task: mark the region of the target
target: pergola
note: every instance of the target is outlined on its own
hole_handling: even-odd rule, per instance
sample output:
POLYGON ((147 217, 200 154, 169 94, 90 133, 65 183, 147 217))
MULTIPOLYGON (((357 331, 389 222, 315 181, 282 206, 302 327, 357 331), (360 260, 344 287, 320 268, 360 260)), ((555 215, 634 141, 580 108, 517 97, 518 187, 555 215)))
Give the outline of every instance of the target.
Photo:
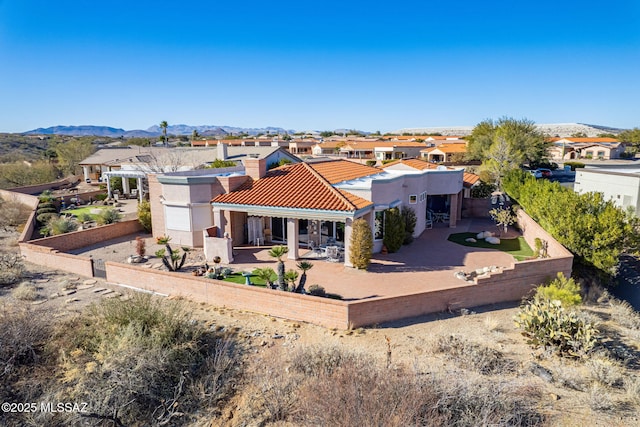
POLYGON ((119 177, 122 179, 123 193, 129 193, 130 191, 128 179, 133 178, 137 179, 138 199, 141 203, 144 195, 142 183, 146 178, 146 173, 141 171, 127 170, 116 170, 102 173, 103 179, 107 183, 108 197, 113 198, 112 191, 110 182, 110 178, 115 177, 119 177))

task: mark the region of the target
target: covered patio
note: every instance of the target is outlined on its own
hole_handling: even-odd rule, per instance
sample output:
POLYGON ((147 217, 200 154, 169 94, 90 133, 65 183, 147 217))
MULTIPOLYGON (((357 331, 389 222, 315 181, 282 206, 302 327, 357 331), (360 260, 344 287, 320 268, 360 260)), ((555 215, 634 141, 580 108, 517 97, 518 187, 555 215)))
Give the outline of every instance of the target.
POLYGON ((146 173, 141 171, 129 170, 116 170, 112 171, 102 173, 103 179, 107 185, 108 198, 113 198, 114 196, 111 184, 110 179, 114 177, 118 177, 122 179, 123 196, 126 198, 137 198, 141 202, 143 201, 144 193, 143 181, 146 180, 146 173), (129 179, 136 179, 136 188, 132 189, 130 188, 129 179))

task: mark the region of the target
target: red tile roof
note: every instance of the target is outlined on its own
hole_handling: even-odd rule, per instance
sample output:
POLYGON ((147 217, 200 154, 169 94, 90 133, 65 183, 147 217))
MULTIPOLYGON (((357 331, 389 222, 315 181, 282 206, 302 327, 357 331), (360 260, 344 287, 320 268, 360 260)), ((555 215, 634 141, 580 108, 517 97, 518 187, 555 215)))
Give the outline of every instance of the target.
POLYGON ((466 172, 464 172, 463 177, 463 186, 467 188, 470 188, 475 184, 480 181, 480 179, 478 175, 466 172))
POLYGON ((617 139, 608 137, 570 137, 562 138, 558 137, 548 138, 549 141, 554 142, 562 140, 570 141, 576 143, 612 143, 619 142, 617 139))
POLYGON ((418 170, 433 169, 437 169, 438 165, 419 159, 401 159, 385 164, 382 168, 386 168, 390 166, 401 164, 411 167, 418 170))
POLYGON ((219 195, 213 199, 211 203, 218 203, 257 206, 340 211, 354 211, 372 205, 370 201, 342 190, 336 189, 309 164, 305 163, 298 163, 277 168, 268 172, 266 176, 258 180, 250 180, 231 193, 219 195))
POLYGON ((309 163, 310 166, 319 174, 331 184, 336 184, 340 182, 347 181, 377 174, 383 172, 377 168, 346 160, 340 159, 342 160, 333 160, 309 163))

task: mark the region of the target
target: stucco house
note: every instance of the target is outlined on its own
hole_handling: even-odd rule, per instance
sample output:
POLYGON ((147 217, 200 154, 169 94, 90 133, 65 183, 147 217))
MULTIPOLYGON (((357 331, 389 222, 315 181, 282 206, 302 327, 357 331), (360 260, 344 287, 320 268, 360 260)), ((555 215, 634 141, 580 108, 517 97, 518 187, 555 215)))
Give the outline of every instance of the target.
POLYGON ((577 159, 600 159, 604 160, 615 159, 619 159, 625 150, 625 145, 614 138, 604 137, 596 137, 592 138, 551 138, 552 145, 548 148, 548 155, 552 160, 561 161, 577 159))
POLYGON ((618 168, 614 169, 596 168, 582 168, 576 169, 576 174, 574 188, 577 193, 597 192, 601 192, 606 200, 611 200, 617 206, 625 210, 629 209, 636 215, 640 215, 640 168, 635 167, 631 168, 618 168))
POLYGON ((439 145, 421 150, 420 154, 422 158, 428 161, 438 163, 462 160, 467 151, 467 144, 464 142, 451 142, 443 143, 439 145))
MULTIPOLYGON (((269 241, 288 245, 290 259, 299 259, 299 246, 311 247, 332 241, 343 248, 345 255, 349 253, 350 238, 353 221, 360 218, 368 221, 374 234, 374 251, 381 251, 384 234, 384 219, 386 210, 395 207, 411 207, 417 213, 416 237, 433 224, 429 212, 438 212, 442 221, 453 227, 460 218, 463 169, 433 168, 426 162, 416 161, 428 166, 423 169, 408 167, 401 161, 392 163, 381 169, 346 160, 324 160, 291 164, 268 170, 266 159, 244 158, 243 164, 244 171, 219 171, 205 175, 200 171, 150 176, 150 190, 154 235, 168 234, 179 244, 197 246, 203 245, 208 237, 219 238, 228 237, 234 246, 245 244, 259 245, 269 241)), ((345 265, 350 266, 349 258, 345 256, 345 265)))

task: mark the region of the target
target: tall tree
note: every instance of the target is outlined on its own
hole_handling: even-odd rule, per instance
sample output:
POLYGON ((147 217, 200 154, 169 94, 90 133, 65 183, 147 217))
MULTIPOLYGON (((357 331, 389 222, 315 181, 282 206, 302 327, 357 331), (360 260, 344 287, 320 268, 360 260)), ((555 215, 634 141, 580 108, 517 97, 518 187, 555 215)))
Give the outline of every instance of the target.
POLYGON ((516 119, 504 117, 494 121, 490 119, 485 120, 476 125, 468 139, 469 141, 467 153, 469 159, 479 160, 483 162, 482 169, 499 185, 502 177, 510 170, 515 169, 525 163, 532 165, 544 161, 547 156, 547 151, 551 143, 547 140, 542 132, 537 129, 534 122, 526 119, 516 119))
POLYGON ((618 139, 622 142, 630 143, 636 147, 640 147, 640 127, 635 127, 635 128, 623 131, 618 135, 618 139))
POLYGON ((191 144, 193 147, 193 142, 195 139, 200 137, 200 136, 197 130, 195 128, 192 132, 191 137, 191 144))
POLYGON ((551 143, 547 141, 544 134, 538 130, 534 122, 527 119, 515 119, 507 117, 503 117, 495 121, 488 119, 483 121, 474 127, 471 135, 469 136, 468 157, 472 159, 484 161, 491 158, 491 146, 496 142, 498 137, 502 137, 510 147, 510 152, 517 157, 515 160, 531 163, 538 163, 547 158, 547 150, 551 143))
POLYGON ((79 163, 96 151, 95 148, 88 138, 71 139, 70 141, 57 143, 54 147, 58 160, 58 164, 63 173, 74 174, 79 173, 79 163))
POLYGON ((167 135, 168 122, 166 121, 161 121, 159 125, 159 126, 162 130, 163 134, 163 139, 165 147, 168 144, 167 135))

